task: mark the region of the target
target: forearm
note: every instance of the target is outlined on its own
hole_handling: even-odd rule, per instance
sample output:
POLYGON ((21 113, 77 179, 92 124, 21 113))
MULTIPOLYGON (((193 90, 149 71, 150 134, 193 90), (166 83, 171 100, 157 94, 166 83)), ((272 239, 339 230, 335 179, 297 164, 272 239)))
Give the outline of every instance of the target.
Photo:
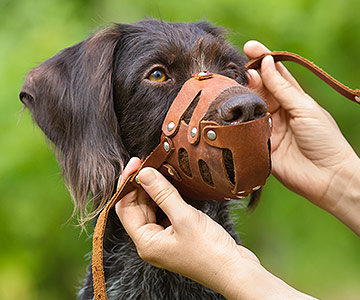
POLYGON ((226 298, 230 300, 303 300, 314 300, 315 298, 304 294, 294 289, 278 278, 273 275, 253 259, 244 258, 244 253, 239 245, 239 254, 238 259, 230 261, 224 258, 219 257, 216 261, 213 260, 211 265, 207 264, 208 271, 202 272, 202 276, 199 276, 193 279, 221 294, 226 298))
POLYGON ((251 261, 247 261, 247 263, 242 262, 238 265, 234 264, 224 274, 224 279, 226 278, 228 282, 220 281, 218 282, 223 284, 217 290, 225 297, 230 300, 289 300, 314 300, 315 298, 304 294, 294 289, 278 278, 273 275, 264 268, 261 265, 251 261))
POLYGON ((324 208, 330 213, 332 214, 359 236, 360 236, 360 159, 355 155, 340 169, 334 175, 332 179, 327 192, 322 200, 323 203, 327 203, 324 208))

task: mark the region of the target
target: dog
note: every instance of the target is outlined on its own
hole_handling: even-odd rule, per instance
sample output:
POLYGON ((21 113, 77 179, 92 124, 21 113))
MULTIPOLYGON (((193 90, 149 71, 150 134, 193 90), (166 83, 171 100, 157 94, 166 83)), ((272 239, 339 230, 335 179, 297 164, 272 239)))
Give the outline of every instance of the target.
MULTIPOLYGON (((162 123, 171 104, 184 83, 194 73, 205 70, 232 78, 245 87, 249 84, 244 65, 248 60, 225 40, 225 30, 204 21, 195 23, 170 23, 149 19, 132 24, 116 24, 95 33, 85 40, 60 52, 29 72, 20 93, 20 99, 31 112, 34 120, 54 146, 66 182, 82 222, 95 218, 116 190, 117 182, 125 165, 132 156, 144 158, 159 144, 162 123), (88 212, 89 201, 92 207, 88 212)), ((114 210, 110 213, 104 240, 104 265, 108 299, 225 299, 221 295, 189 279, 168 271, 154 267, 140 258, 133 243, 122 226, 114 210)), ((229 202, 205 201, 184 200, 206 213, 225 228, 234 239, 240 243, 229 215, 229 202)), ((239 121, 243 115, 244 109, 240 100, 227 106, 225 112, 210 106, 207 118, 226 124, 239 121)), ((93 299, 92 277, 90 267, 79 293, 79 300, 93 299)), ((260 191, 252 196, 251 204, 256 204, 260 191)), ((262 113, 268 109, 263 101, 259 106, 262 113)), ((191 106, 184 118, 189 119, 191 115, 191 106)), ((250 115, 247 120, 257 117, 250 115)), ((249 94, 254 93, 247 88, 249 94)))

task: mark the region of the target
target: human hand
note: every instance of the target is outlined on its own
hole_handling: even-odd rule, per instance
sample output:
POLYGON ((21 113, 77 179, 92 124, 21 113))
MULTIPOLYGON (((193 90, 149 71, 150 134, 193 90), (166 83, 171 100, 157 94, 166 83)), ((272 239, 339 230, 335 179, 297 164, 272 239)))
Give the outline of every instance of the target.
MULTIPOLYGON (((359 196, 359 182, 360 166, 359 159, 351 147, 344 138, 335 122, 328 112, 323 109, 309 96, 305 93, 293 77, 281 63, 274 64, 273 58, 269 56, 264 58, 261 67, 261 76, 252 69, 250 73, 250 87, 255 88, 267 101, 273 118, 272 149, 273 173, 278 180, 291 190, 301 195, 340 218, 338 210, 341 209, 341 214, 345 214, 343 202, 347 202, 349 197, 354 197, 354 189, 358 191, 355 195, 359 196), (351 191, 351 195, 347 195, 347 190, 351 191)), ((250 58, 254 58, 270 51, 263 45, 255 41, 249 41, 244 46, 244 52, 250 58)))
MULTIPOLYGON (((264 269, 254 254, 244 247, 237 245, 230 235, 223 228, 204 213, 187 204, 181 197, 175 188, 156 170, 151 168, 145 168, 139 172, 139 180, 143 189, 134 190, 116 204, 116 211, 125 229, 134 242, 140 257, 157 267, 164 268, 192 279, 206 286, 230 299, 279 299, 279 295, 284 296, 284 299, 313 299, 293 289, 264 269), (167 216, 170 221, 158 224, 155 213, 158 205, 167 216)), ((140 159, 132 158, 122 173, 122 181, 140 166, 140 159)))
MULTIPOLYGON (((116 206, 116 211, 125 229, 136 245, 140 257, 157 267, 163 268, 180 274, 220 292, 218 287, 224 283, 218 276, 219 270, 238 264, 238 260, 246 260, 250 263, 260 264, 258 260, 254 254, 245 248, 237 245, 231 236, 218 224, 205 214, 186 203, 181 197, 175 188, 155 169, 145 168, 139 172, 139 180, 143 189, 138 189, 125 196, 116 206), (169 219, 170 224, 157 224, 155 215, 157 206, 162 209, 169 219)), ((132 158, 123 172, 122 180, 134 171, 140 166, 140 159, 132 158)))

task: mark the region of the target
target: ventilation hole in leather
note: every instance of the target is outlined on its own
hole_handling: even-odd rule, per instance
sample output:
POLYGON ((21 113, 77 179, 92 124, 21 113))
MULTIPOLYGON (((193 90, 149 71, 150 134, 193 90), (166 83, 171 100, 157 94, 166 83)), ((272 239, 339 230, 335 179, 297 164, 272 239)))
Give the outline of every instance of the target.
POLYGON ((206 183, 211 186, 215 186, 214 185, 210 171, 209 167, 208 166, 205 161, 204 161, 200 159, 198 162, 199 166, 200 173, 202 177, 202 178, 205 182, 206 183))
POLYGON ((185 112, 182 119, 184 120, 186 124, 189 124, 191 118, 196 106, 197 106, 198 103, 200 98, 201 90, 192 101, 191 103, 185 112))
POLYGON ((225 170, 227 177, 230 182, 234 187, 235 184, 235 175, 233 159, 232 152, 228 149, 223 149, 222 152, 225 170))
POLYGON ((269 163, 269 174, 267 175, 270 175, 272 167, 271 152, 271 142, 269 138, 268 143, 268 147, 269 163))
POLYGON ((178 159, 179 165, 181 169, 187 176, 192 177, 192 174, 190 166, 188 153, 184 148, 180 148, 178 152, 178 159))

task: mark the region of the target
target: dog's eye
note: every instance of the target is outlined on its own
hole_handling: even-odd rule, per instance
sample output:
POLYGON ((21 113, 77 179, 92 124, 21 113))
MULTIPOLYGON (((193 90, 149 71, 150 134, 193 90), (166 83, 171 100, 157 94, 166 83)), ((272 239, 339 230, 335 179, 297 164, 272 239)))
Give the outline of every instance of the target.
POLYGON ((152 72, 149 76, 148 79, 155 82, 162 82, 168 79, 165 73, 162 69, 157 69, 153 71, 152 72))

